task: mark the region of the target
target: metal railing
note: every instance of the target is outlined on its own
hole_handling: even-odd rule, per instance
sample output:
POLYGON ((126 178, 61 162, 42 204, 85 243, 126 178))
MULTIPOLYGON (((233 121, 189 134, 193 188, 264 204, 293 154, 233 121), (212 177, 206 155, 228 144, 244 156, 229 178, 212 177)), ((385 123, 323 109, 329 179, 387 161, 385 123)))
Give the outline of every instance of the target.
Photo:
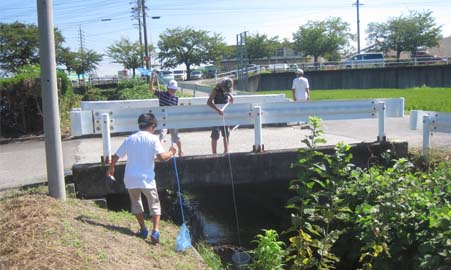
MULTIPOLYGON (((107 113, 111 115, 120 115, 131 114, 131 117, 137 116, 141 113, 147 112, 151 108, 159 107, 159 103, 158 99, 146 99, 142 100, 125 100, 103 101, 81 101, 81 108, 75 108, 70 112, 72 136, 80 136, 100 133, 101 129, 101 113, 107 113)), ((284 94, 273 94, 271 95, 236 95, 234 98, 234 103, 239 104, 244 103, 257 105, 264 103, 282 102, 288 100, 284 94)), ((206 105, 207 103, 208 97, 189 97, 185 98, 179 98, 179 107, 183 107, 197 105, 206 105)), ((114 126, 111 131, 115 132, 122 132, 114 129, 114 126)), ((126 127, 125 132, 129 131, 126 127)), ((133 119, 133 123, 137 119, 133 119)), ((133 130, 134 126, 131 127, 133 130)))
POLYGON ((420 129, 424 130, 423 131, 422 156, 428 159, 430 150, 430 137, 431 133, 436 132, 447 133, 451 133, 451 113, 440 112, 430 111, 412 110, 410 113, 410 129, 415 130, 420 129))
MULTIPOLYGON (((169 128, 187 129, 194 128, 202 128, 225 125, 229 126, 240 125, 254 125, 255 133, 255 139, 254 150, 259 151, 264 150, 261 124, 268 124, 307 121, 310 116, 317 116, 325 120, 335 120, 379 118, 377 140, 382 141, 386 140, 385 127, 385 117, 404 117, 404 98, 392 99, 343 100, 329 101, 287 102, 268 102, 259 104, 243 103, 231 104, 227 106, 224 116, 221 116, 206 105, 151 107, 123 107, 117 106, 98 108, 91 111, 75 110, 71 112, 72 130, 74 136, 97 134, 103 133, 104 145, 109 145, 110 135, 102 125, 107 124, 111 133, 133 132, 138 130, 137 119, 140 114, 150 112, 156 116, 159 122, 158 127, 162 129, 169 128)), ((107 157, 111 152, 107 151, 103 155, 107 157)))

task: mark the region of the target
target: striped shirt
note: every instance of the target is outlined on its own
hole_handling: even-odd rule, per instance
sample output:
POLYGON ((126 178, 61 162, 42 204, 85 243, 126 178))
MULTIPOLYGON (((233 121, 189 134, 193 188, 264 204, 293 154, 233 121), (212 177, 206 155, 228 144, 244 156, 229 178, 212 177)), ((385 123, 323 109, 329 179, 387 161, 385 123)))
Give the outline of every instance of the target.
POLYGON ((174 106, 178 105, 178 97, 174 95, 170 95, 167 91, 162 91, 159 90, 155 91, 155 97, 156 95, 159 99, 159 105, 162 106, 174 106))

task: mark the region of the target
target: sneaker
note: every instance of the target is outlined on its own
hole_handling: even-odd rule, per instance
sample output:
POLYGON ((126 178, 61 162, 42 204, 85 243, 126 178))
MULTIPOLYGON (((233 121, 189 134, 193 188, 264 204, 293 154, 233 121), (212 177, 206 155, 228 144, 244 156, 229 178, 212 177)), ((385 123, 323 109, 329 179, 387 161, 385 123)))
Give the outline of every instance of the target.
POLYGON ((151 239, 152 243, 157 244, 159 243, 160 233, 158 232, 159 231, 153 230, 151 235, 151 239))
POLYGON ((146 229, 142 229, 135 235, 141 238, 146 239, 148 235, 148 230, 146 229))

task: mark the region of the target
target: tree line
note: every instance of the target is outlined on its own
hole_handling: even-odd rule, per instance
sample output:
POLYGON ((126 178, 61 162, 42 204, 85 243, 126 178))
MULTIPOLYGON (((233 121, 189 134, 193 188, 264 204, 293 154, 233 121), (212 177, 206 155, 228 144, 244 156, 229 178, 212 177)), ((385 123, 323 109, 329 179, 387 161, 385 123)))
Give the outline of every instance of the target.
MULTIPOLYGON (((353 49, 350 42, 356 38, 350 31, 350 24, 337 17, 331 17, 321 21, 309 21, 299 27, 297 31, 293 33, 292 42, 286 39, 282 40, 277 36, 272 37, 258 33, 249 35, 245 41, 248 59, 250 63, 262 58, 271 58, 279 47, 289 47, 307 57, 312 57, 315 63, 321 57, 329 61, 336 61, 351 53, 353 49)), ((167 29, 159 37, 157 54, 155 47, 150 46, 149 50, 158 58, 163 68, 172 68, 184 64, 189 75, 192 67, 207 63, 219 63, 222 58, 234 58, 236 54, 236 46, 226 46, 222 34, 185 27, 167 29)), ((407 15, 389 18, 386 22, 369 24, 367 30, 367 39, 369 43, 374 45, 374 50, 386 52, 391 50, 396 52, 398 60, 402 51, 406 51, 415 54, 418 48, 436 46, 441 38, 441 26, 437 25, 431 11, 412 11, 407 15)), ((94 71, 102 60, 105 55, 111 58, 112 62, 121 64, 126 69, 131 69, 134 77, 136 68, 142 67, 144 47, 137 41, 132 41, 127 38, 123 38, 114 42, 106 50, 104 55, 89 49, 75 51, 63 46, 65 40, 59 29, 55 29, 56 59, 58 65, 66 67, 67 71, 72 71, 80 75, 94 71)), ((0 23, 0 68, 5 72, 13 73, 26 64, 39 64, 38 45, 38 29, 36 25, 16 22, 12 23, 0 23)))

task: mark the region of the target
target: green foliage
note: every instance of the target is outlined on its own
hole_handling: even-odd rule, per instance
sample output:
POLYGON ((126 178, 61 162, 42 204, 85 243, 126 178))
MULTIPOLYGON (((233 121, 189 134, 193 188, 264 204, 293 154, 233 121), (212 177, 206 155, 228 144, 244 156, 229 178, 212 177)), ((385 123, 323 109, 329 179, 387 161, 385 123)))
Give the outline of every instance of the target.
POLYGON ((324 154, 314 150, 316 136, 320 136, 318 122, 310 119, 309 124, 312 135, 304 140, 308 146, 308 150, 301 150, 299 160, 293 166, 299 168, 299 178, 291 182, 290 188, 295 194, 288 202, 287 208, 292 209, 292 225, 289 231, 290 235, 288 249, 290 253, 288 257, 293 269, 413 269, 451 269, 451 189, 448 184, 451 177, 451 164, 442 163, 424 172, 416 171, 414 166, 407 159, 391 160, 388 154, 383 155, 389 167, 374 166, 366 170, 354 168, 350 162, 349 145, 337 144, 334 155, 324 154), (347 253, 360 254, 351 258, 339 257, 347 253), (340 250, 340 246, 346 248, 346 252, 340 250))
MULTIPOLYGON (((22 67, 26 65, 39 64, 39 34, 38 27, 34 24, 24 24, 17 21, 13 23, 0 23, 0 68, 7 71, 15 73, 22 67)), ((63 42, 64 42, 64 38, 59 30, 55 28, 55 43, 57 54, 63 42)))
POLYGON ((204 261, 208 266, 209 268, 207 269, 215 270, 224 269, 221 259, 212 249, 212 248, 201 242, 196 247, 204 261))
POLYGON ((321 120, 316 117, 310 117, 307 126, 303 128, 312 131, 303 141, 309 148, 300 151, 298 162, 291 166, 299 168, 299 178, 291 181, 289 189, 296 193, 288 202, 287 208, 292 209, 292 225, 288 231, 293 235, 289 240, 289 249, 290 255, 288 259, 292 264, 292 269, 335 269, 335 264, 340 260, 331 250, 335 243, 345 231, 332 225, 336 219, 340 220, 347 218, 349 210, 341 205, 338 195, 338 188, 347 178, 350 174, 352 166, 349 162, 352 157, 348 152, 351 147, 341 143, 336 146, 334 155, 327 155, 313 149, 317 143, 326 141, 322 138, 321 120))
POLYGON ((86 50, 82 52, 75 52, 74 54, 75 58, 74 61, 74 65, 72 68, 77 74, 80 78, 80 75, 94 71, 103 58, 103 54, 99 54, 92 50, 86 50))
POLYGON ((149 87, 148 85, 145 81, 137 79, 130 79, 128 80, 124 80, 120 82, 119 83, 116 89, 116 95, 117 99, 121 100, 138 99, 147 99, 154 98, 153 94, 149 91, 149 87))
POLYGON ((71 48, 62 48, 58 54, 57 55, 57 63, 61 64, 61 65, 65 66, 68 73, 73 72, 77 64, 76 61, 77 56, 78 52, 74 52, 69 49, 71 48))
POLYGON ((326 143, 325 139, 321 137, 324 133, 324 131, 322 127, 322 120, 319 118, 315 116, 311 117, 309 117, 309 120, 307 124, 301 126, 301 129, 305 130, 309 130, 311 134, 306 136, 302 141, 307 147, 311 149, 315 147, 320 143, 326 143))
POLYGON ((273 56, 276 50, 280 43, 277 36, 269 38, 266 34, 260 34, 256 34, 247 36, 246 42, 246 46, 247 54, 249 61, 249 63, 253 63, 254 60, 260 58, 264 58, 273 56))
POLYGON ((252 241, 257 243, 257 248, 251 252, 254 256, 254 259, 250 267, 253 270, 283 270, 283 260, 286 253, 283 248, 284 244, 282 241, 279 241, 277 232, 274 230, 263 230, 265 234, 257 234, 257 240, 252 241))
POLYGON ((104 95, 103 94, 101 89, 90 86, 87 86, 87 89, 83 96, 82 100, 85 101, 98 101, 107 100, 107 97, 104 95))
POLYGON ((420 12, 412 10, 408 16, 402 16, 394 18, 390 18, 386 23, 370 23, 367 30, 369 42, 380 45, 384 51, 393 50, 397 52, 398 60, 402 51, 410 51, 414 56, 418 47, 433 47, 438 45, 438 42, 441 38, 441 26, 437 26, 435 19, 432 15, 432 11, 426 11, 420 12))
POLYGON ((318 62, 318 57, 322 56, 328 58, 334 59, 340 52, 345 50, 348 45, 349 40, 352 36, 350 33, 349 24, 337 17, 332 17, 322 21, 309 21, 304 25, 300 26, 297 32, 293 33, 294 49, 304 53, 305 56, 309 55, 314 57, 314 62, 318 62))
MULTIPOLYGON (((17 69, 17 70, 13 77, 9 78, 4 78, 0 79, 0 88, 9 91, 18 90, 24 91, 28 94, 31 94, 35 96, 41 96, 41 90, 40 85, 35 84, 27 85, 27 89, 23 89, 27 81, 29 82, 39 80, 40 78, 40 65, 25 65, 17 69), (29 89, 30 87, 33 89, 29 89)), ((67 91, 73 90, 71 84, 65 73, 57 70, 57 75, 59 91, 63 94, 67 91)))
POLYGON ((225 50, 226 46, 221 35, 217 34, 210 36, 207 31, 201 30, 196 30, 188 27, 184 29, 180 28, 168 29, 161 35, 158 44, 159 50, 158 57, 162 62, 163 67, 172 68, 180 64, 185 64, 189 79, 192 64, 193 65, 197 66, 211 62, 217 62, 225 50))
MULTIPOLYGON (((111 45, 107 48, 107 55, 114 60, 114 63, 118 63, 123 65, 124 69, 132 69, 134 79, 135 75, 135 69, 142 66, 143 61, 142 57, 144 53, 144 48, 140 45, 138 41, 132 43, 128 38, 123 38, 119 41, 116 41, 111 45)), ((152 51, 155 49, 151 46, 150 51, 152 51)))
POLYGON ((64 93, 60 98, 59 100, 60 112, 60 123, 61 133, 64 134, 69 134, 70 132, 70 111, 74 108, 80 108, 80 104, 82 99, 82 95, 78 95, 73 92, 72 88, 68 88, 70 89, 64 93))
POLYGON ((133 88, 125 88, 121 90, 118 90, 118 99, 122 100, 137 99, 146 99, 155 98, 150 92, 148 86, 149 85, 135 85, 137 86, 133 86, 133 88))

